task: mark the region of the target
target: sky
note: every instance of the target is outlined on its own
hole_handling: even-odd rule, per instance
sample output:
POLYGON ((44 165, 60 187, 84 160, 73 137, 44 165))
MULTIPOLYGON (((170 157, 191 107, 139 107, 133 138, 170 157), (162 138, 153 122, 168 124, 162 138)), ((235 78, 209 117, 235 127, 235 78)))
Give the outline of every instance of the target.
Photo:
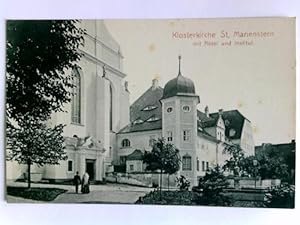
POLYGON ((255 19, 229 19, 149 20, 105 20, 105 24, 114 38, 120 45, 123 56, 123 69, 127 76, 125 80, 129 80, 130 99, 131 103, 135 100, 149 88, 153 79, 157 78, 161 87, 178 74, 178 55, 182 55, 181 66, 182 75, 194 80, 196 92, 200 97, 200 103, 197 107, 202 111, 207 104, 211 113, 220 109, 227 110, 238 109, 252 124, 255 144, 268 143, 285 143, 295 139, 295 103, 296 99, 295 86, 295 20, 291 18, 257 18, 255 19))

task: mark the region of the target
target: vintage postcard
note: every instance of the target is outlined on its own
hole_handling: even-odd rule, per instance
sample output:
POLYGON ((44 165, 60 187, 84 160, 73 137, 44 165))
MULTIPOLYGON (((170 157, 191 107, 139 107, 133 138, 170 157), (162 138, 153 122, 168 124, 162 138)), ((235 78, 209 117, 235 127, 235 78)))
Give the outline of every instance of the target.
POLYGON ((296 67, 295 18, 275 17, 271 18, 120 20, 7 20, 6 25, 7 35, 6 50, 6 201, 12 203, 97 203, 252 207, 275 208, 294 208, 295 184, 296 67))

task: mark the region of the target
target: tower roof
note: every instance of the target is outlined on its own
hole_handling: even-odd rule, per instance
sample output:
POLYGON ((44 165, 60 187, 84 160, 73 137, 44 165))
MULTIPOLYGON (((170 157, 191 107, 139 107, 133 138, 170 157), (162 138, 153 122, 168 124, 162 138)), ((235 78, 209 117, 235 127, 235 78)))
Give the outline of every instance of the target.
POLYGON ((167 83, 164 88, 163 97, 163 99, 179 95, 190 96, 196 96, 195 92, 195 88, 194 84, 192 80, 181 75, 181 56, 179 56, 179 71, 177 77, 167 82, 167 83))

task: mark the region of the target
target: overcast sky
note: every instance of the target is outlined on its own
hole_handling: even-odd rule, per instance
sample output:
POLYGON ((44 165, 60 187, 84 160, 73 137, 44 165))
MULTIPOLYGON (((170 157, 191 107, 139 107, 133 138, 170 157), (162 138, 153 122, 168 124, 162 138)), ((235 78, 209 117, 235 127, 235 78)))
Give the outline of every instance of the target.
POLYGON ((135 100, 150 87, 153 78, 158 78, 161 87, 178 74, 178 55, 182 55, 182 74, 194 81, 196 91, 201 101, 198 107, 202 111, 207 104, 212 113, 221 108, 225 110, 237 109, 252 122, 255 144, 289 142, 295 138, 295 46, 294 19, 227 19, 225 20, 106 20, 105 24, 112 35, 120 45, 124 58, 123 63, 131 94, 130 99, 131 103, 135 100), (237 32, 259 32, 260 37, 241 38, 233 35, 237 32), (198 37, 186 39, 183 35, 188 32, 193 33, 198 32, 198 37), (248 41, 250 45, 234 45, 235 41, 248 41), (211 41, 218 42, 216 46, 205 45, 204 41, 211 41), (206 36, 201 38, 202 34, 215 33, 215 37, 206 36), (221 46, 224 41, 231 42, 231 46, 221 46), (226 31, 229 38, 220 38, 226 31), (180 33, 182 38, 176 37, 175 32, 180 33))

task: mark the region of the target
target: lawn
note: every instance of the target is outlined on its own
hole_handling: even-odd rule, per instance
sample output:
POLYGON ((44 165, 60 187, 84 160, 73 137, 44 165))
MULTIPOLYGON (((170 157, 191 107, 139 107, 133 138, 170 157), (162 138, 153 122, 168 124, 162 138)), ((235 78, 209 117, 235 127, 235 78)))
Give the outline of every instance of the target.
POLYGON ((12 187, 8 186, 7 189, 7 194, 12 196, 26 198, 24 199, 29 199, 41 201, 50 201, 54 200, 57 196, 67 191, 67 190, 56 188, 36 188, 36 187, 28 189, 24 187, 12 187))

